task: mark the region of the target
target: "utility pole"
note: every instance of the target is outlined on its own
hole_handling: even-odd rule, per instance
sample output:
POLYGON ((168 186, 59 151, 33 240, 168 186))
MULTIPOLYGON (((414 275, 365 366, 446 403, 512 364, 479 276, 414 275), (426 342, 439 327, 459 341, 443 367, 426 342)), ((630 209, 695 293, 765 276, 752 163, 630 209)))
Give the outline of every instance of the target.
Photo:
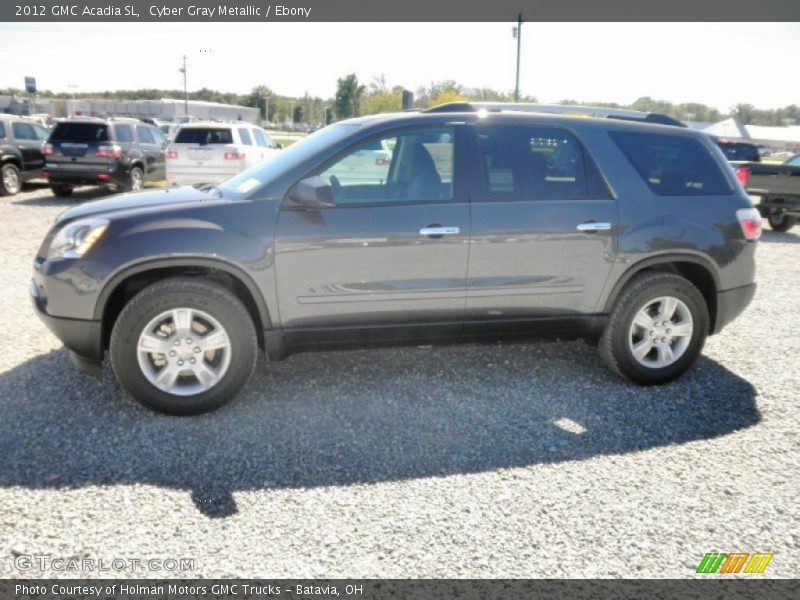
POLYGON ((182 61, 182 65, 179 71, 183 74, 184 92, 184 102, 185 116, 188 117, 188 102, 187 79, 187 56, 183 54, 182 61))
POLYGON ((517 40, 517 51, 516 74, 516 80, 514 96, 515 102, 519 102, 519 93, 520 71, 521 37, 522 39, 522 26, 523 22, 521 13, 519 12, 517 26, 512 31, 517 40))

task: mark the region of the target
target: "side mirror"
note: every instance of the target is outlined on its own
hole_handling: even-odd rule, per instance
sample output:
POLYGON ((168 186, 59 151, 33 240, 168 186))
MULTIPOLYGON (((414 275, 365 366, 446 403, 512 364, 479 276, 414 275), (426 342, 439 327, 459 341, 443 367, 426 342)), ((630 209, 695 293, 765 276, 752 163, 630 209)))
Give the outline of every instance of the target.
POLYGON ((297 183, 288 195, 289 199, 296 204, 311 209, 330 208, 335 206, 333 191, 329 181, 319 176, 304 179, 297 183))

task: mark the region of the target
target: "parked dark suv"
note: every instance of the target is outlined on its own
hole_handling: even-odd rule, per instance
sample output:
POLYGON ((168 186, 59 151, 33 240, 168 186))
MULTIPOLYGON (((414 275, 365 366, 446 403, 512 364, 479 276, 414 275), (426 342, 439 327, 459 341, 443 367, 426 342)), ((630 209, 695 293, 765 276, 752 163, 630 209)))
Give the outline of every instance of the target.
POLYGON ((0 196, 7 195, 13 195, 22 190, 22 182, 41 177, 44 160, 42 153, 42 145, 49 135, 49 131, 37 122, 21 117, 10 115, 0 115, 0 196))
POLYGON ((77 117, 57 122, 43 150, 46 160, 44 175, 49 181, 54 195, 63 197, 70 196, 75 185, 109 185, 123 191, 139 191, 145 182, 165 179, 165 157, 166 139, 158 128, 135 119, 118 118, 106 119, 77 117))
POLYGON ((271 361, 301 349, 405 342, 426 343, 455 338, 543 335, 596 341, 603 359, 615 373, 640 384, 664 383, 679 376, 697 360, 707 335, 718 332, 747 306, 755 292, 755 241, 760 235, 760 218, 720 151, 708 136, 680 127, 650 123, 651 117, 589 118, 504 110, 502 105, 459 105, 426 111, 358 118, 326 127, 267 161, 217 186, 186 187, 124 195, 71 208, 60 216, 36 255, 31 292, 39 315, 65 344, 80 367, 96 372, 106 349, 117 377, 136 398, 155 409, 173 413, 199 413, 230 401, 250 377, 260 347, 271 361), (380 155, 385 170, 352 159, 377 143, 389 153, 380 155))

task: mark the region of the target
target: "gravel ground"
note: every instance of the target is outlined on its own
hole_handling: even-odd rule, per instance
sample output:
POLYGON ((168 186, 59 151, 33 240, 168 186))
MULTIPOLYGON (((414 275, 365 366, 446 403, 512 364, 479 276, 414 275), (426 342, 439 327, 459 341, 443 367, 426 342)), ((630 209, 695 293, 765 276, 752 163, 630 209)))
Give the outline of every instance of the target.
MULTIPOLYGON (((33 254, 56 214, 76 201, 100 196, 85 190, 69 201, 55 200, 46 189, 29 188, 20 196, 0 199, 0 239, 3 325, 0 335, 0 572, 7 576, 76 575, 68 573, 15 570, 14 556, 31 554, 100 559, 190 557, 196 569, 184 577, 689 577, 706 551, 775 552, 764 577, 800 576, 799 454, 800 344, 800 233, 765 232, 759 251, 759 292, 745 315, 709 342, 696 369, 680 381, 661 388, 639 389, 612 377, 582 342, 387 349, 297 355, 274 365, 263 364, 237 401, 212 415, 183 419, 153 414, 131 400, 108 372, 99 380, 77 372, 57 341, 34 316, 27 290, 33 254)), ((164 577, 164 571, 149 571, 140 576, 164 577)))

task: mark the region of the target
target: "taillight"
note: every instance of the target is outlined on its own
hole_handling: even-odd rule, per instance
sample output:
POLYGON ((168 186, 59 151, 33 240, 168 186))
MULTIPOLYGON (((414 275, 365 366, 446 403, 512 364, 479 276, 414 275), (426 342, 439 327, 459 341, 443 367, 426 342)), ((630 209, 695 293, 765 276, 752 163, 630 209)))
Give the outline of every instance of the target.
POLYGON ((744 208, 736 210, 736 214, 744 235, 747 240, 752 241, 759 239, 762 229, 761 223, 762 219, 760 214, 756 208, 744 208))
POLYGON ((48 143, 44 143, 42 146, 42 154, 45 156, 50 156, 54 154, 54 149, 52 145, 48 143))
POLYGON ((378 157, 380 158, 376 158, 375 163, 376 166, 385 166, 390 162, 385 158, 384 158, 378 157))
POLYGON ((736 177, 743 187, 746 187, 749 175, 750 169, 747 167, 736 167, 734 170, 736 177))
POLYGON ((168 159, 177 159, 178 157, 178 152, 175 150, 167 150, 165 154, 165 158, 168 159))
POLYGON ((97 157, 106 158, 120 158, 122 155, 122 150, 120 146, 116 145, 103 145, 98 147, 96 154, 97 157))
POLYGON ((51 173, 50 172, 45 170, 46 171, 42 171, 42 176, 46 179, 50 178, 51 173))
POLYGON ((224 159, 227 160, 241 160, 245 159, 245 153, 238 152, 234 151, 230 152, 225 152, 224 155, 224 159))

